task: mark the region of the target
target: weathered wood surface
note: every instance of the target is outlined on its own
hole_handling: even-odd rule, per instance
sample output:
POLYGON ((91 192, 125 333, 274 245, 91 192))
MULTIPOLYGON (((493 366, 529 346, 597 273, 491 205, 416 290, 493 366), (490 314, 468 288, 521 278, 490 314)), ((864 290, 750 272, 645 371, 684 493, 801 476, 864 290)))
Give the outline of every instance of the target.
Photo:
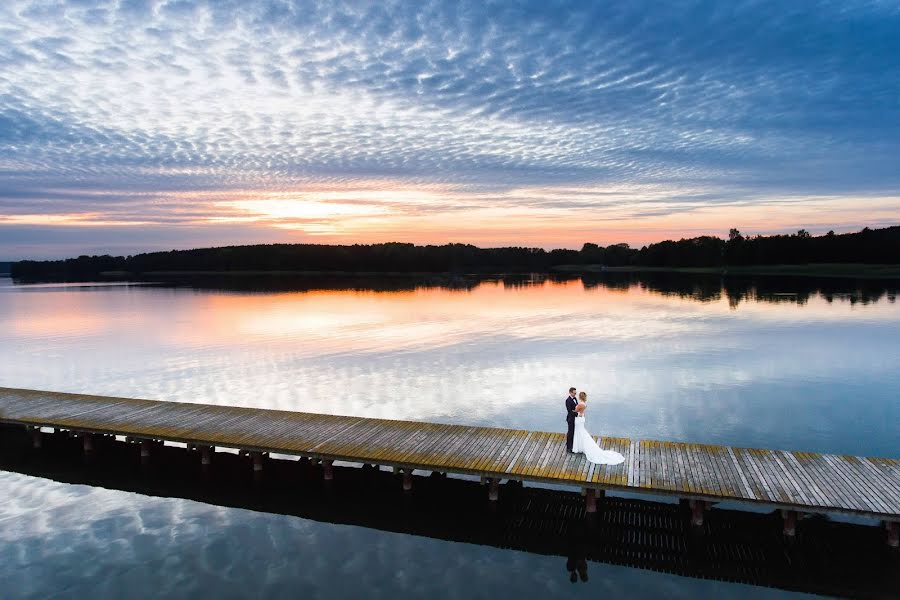
POLYGON ((596 488, 637 491, 713 501, 732 500, 760 503, 812 512, 837 512, 874 516, 891 521, 900 520, 900 459, 832 455, 607 437, 597 438, 601 448, 620 451, 627 460, 618 466, 591 465, 582 456, 565 453, 564 433, 556 433, 327 415, 273 410, 107 397, 7 388, 0 388, 0 422, 111 434, 357 462, 596 488))

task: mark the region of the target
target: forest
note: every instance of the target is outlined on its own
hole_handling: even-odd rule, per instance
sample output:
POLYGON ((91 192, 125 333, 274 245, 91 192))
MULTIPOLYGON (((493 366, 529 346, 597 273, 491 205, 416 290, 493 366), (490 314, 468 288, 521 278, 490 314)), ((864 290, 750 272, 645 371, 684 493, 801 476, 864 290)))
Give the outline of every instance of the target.
POLYGON ((97 277, 106 274, 128 274, 136 276, 164 272, 328 272, 381 273, 500 272, 546 271, 565 266, 636 267, 712 267, 766 265, 800 265, 820 263, 900 264, 900 226, 878 229, 863 228, 860 232, 814 236, 803 230, 787 235, 746 235, 732 228, 727 238, 708 236, 664 241, 637 248, 624 244, 602 245, 586 242, 580 250, 517 247, 481 248, 469 244, 419 245, 404 243, 337 245, 301 244, 277 244, 234 246, 137 254, 132 256, 83 256, 61 260, 39 261, 26 260, 11 263, 12 277, 25 279, 97 277))

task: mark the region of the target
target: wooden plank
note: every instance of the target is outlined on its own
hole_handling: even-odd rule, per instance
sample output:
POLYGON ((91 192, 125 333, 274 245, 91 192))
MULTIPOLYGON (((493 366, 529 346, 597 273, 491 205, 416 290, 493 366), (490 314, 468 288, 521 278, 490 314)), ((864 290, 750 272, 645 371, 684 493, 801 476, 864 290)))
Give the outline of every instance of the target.
POLYGON ((872 496, 878 498, 885 510, 889 510, 894 504, 888 492, 889 486, 879 486, 865 465, 861 457, 848 455, 837 458, 843 458, 843 463, 854 475, 868 491, 872 496))
POLYGON ((900 474, 892 480, 890 472, 882 472, 878 467, 873 459, 860 457, 860 465, 867 470, 878 483, 880 489, 884 491, 887 496, 891 501, 893 508, 893 512, 900 512, 900 474))
POLYGON ((868 496, 863 489, 860 489, 860 482, 854 478, 852 474, 845 470, 839 459, 834 455, 822 455, 822 459, 828 463, 835 476, 844 482, 845 489, 853 501, 864 510, 869 510, 874 512, 878 512, 873 506, 873 499, 868 496))
POLYGON ((480 428, 472 440, 466 446, 463 450, 457 453, 457 457, 454 462, 455 467, 473 471, 476 470, 477 459, 484 453, 486 449, 495 439, 494 435, 490 428, 480 428))
POLYGON ((497 456, 506 448, 513 436, 513 432, 508 430, 491 430, 491 437, 484 446, 482 451, 473 459, 473 470, 480 472, 486 472, 488 467, 495 461, 497 456))
POLYGON ((487 471, 486 467, 491 464, 496 456, 509 442, 512 437, 511 432, 504 430, 493 431, 491 437, 486 444, 482 447, 482 451, 473 458, 472 469, 475 471, 483 472, 487 471))
POLYGON ((555 438, 556 450, 551 457, 545 470, 545 476, 552 479, 560 479, 560 474, 563 469, 569 455, 566 448, 565 437, 556 433, 555 438))
POLYGON ((736 474, 740 482, 740 489, 743 491, 744 497, 752 499, 760 499, 753 490, 746 476, 742 467, 738 461, 733 449, 729 447, 727 450, 733 470, 736 474))
POLYGON ((810 468, 816 471, 821 479, 829 482, 828 488, 833 502, 832 507, 837 507, 858 510, 859 508, 855 500, 846 488, 844 482, 836 477, 828 463, 822 459, 822 455, 810 453, 804 453, 805 464, 810 468))
POLYGON ((701 450, 704 467, 710 479, 710 488, 715 490, 716 494, 723 497, 732 497, 733 493, 730 487, 730 478, 726 476, 720 467, 718 456, 718 447, 711 445, 702 445, 701 450))
POLYGON ((480 464, 479 468, 483 469, 488 472, 497 473, 504 471, 511 453, 524 435, 526 433, 520 430, 518 431, 512 431, 506 440, 496 453, 486 457, 485 461, 480 464))
POLYGON ((799 498, 801 503, 808 506, 812 506, 816 504, 812 497, 810 487, 805 481, 799 472, 795 472, 777 452, 770 451, 767 456, 772 464, 781 469, 783 474, 794 490, 795 498, 799 498))
POLYGON ((512 472, 513 468, 516 466, 522 455, 530 446, 530 442, 534 435, 534 432, 529 432, 523 439, 521 443, 517 448, 510 461, 505 471, 507 474, 512 472))
POLYGON ((441 450, 455 440, 462 432, 454 425, 441 424, 432 429, 424 427, 418 432, 410 433, 408 441, 401 440, 399 444, 395 441, 393 446, 386 446, 384 451, 375 456, 375 460, 390 463, 417 463, 426 465, 430 468, 435 465, 443 454, 441 450))
POLYGON ((526 469, 525 474, 534 477, 542 462, 548 453, 550 452, 553 445, 553 439, 549 433, 544 433, 541 437, 541 447, 539 452, 532 459, 529 465, 526 469))
POLYGON ((635 465, 636 457, 636 442, 631 441, 629 445, 629 451, 626 459, 628 478, 628 487, 635 487, 637 483, 635 483, 637 474, 635 465))
POLYGON ((399 443, 395 442, 393 446, 385 444, 385 449, 379 452, 373 457, 375 462, 400 463, 417 463, 432 467, 437 460, 438 454, 437 450, 442 444, 450 442, 460 432, 455 426, 444 424, 436 424, 432 427, 425 423, 418 431, 409 432, 406 438, 399 443))
POLYGON ((531 439, 528 447, 525 453, 519 459, 518 464, 514 467, 512 472, 518 475, 527 476, 533 468, 534 464, 547 446, 549 435, 542 432, 537 432, 531 439))
POLYGON ((698 486, 694 479, 686 453, 686 447, 683 443, 673 444, 673 450, 676 454, 677 459, 679 463, 685 484, 685 491, 691 493, 695 493, 699 491, 698 486))
POLYGON ((843 492, 842 487, 838 486, 836 482, 830 481, 832 475, 825 470, 818 462, 817 458, 819 455, 801 452, 794 453, 798 460, 817 480, 823 482, 822 488, 828 499, 826 507, 837 508, 844 507, 849 508, 851 504, 850 500, 846 499, 843 492))
POLYGON ((797 477, 801 478, 805 483, 808 493, 807 495, 813 499, 812 505, 817 506, 825 505, 827 502, 827 496, 820 488, 817 483, 814 474, 806 469, 797 459, 793 453, 786 451, 778 451, 783 461, 791 467, 797 477))
POLYGON ((745 449, 739 448, 732 448, 732 452, 738 462, 740 468, 745 478, 749 483, 755 497, 762 501, 773 501, 774 499, 767 491, 764 482, 760 481, 755 468, 747 461, 745 449))
POLYGON ((889 510, 888 504, 882 501, 879 493, 875 490, 869 489, 868 484, 863 477, 860 476, 837 456, 831 455, 823 455, 824 459, 831 464, 834 469, 844 478, 855 493, 855 497, 864 506, 873 512, 885 512, 889 510))

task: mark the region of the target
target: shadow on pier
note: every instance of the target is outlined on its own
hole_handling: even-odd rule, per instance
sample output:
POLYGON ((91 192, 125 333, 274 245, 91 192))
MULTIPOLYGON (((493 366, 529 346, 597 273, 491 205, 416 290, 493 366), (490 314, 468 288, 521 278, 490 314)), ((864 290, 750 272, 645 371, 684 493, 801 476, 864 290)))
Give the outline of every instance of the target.
POLYGON ((22 427, 0 426, 0 469, 43 478, 157 496, 183 498, 211 504, 288 515, 309 519, 560 557, 560 577, 586 581, 590 576, 590 562, 607 563, 688 576, 836 596, 895 599, 900 589, 900 553, 883 544, 883 532, 876 527, 833 522, 823 518, 807 518, 800 523, 796 539, 785 541, 780 515, 711 509, 701 530, 690 525, 690 511, 686 506, 609 496, 599 499, 597 514, 584 513, 585 502, 577 492, 523 487, 517 484, 502 484, 499 503, 488 502, 486 489, 477 482, 432 475, 415 478, 412 492, 402 492, 399 475, 369 467, 334 467, 334 481, 324 482, 320 467, 307 461, 266 459, 262 473, 254 473, 249 456, 216 452, 211 467, 201 467, 199 453, 176 447, 156 445, 148 464, 142 464, 138 446, 99 436, 93 454, 83 455, 81 441, 62 433, 43 436, 42 449, 32 449, 31 437, 22 427))

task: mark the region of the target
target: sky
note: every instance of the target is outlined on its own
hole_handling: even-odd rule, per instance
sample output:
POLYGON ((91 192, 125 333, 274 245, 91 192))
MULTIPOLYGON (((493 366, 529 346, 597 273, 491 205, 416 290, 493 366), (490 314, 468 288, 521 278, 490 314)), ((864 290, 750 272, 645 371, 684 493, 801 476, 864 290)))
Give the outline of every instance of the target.
POLYGON ((363 243, 392 241, 579 248, 584 242, 640 244, 705 234, 724 236, 732 226, 748 233, 851 231, 900 223, 900 1, 554 2, 391 2, 4 0, 0 5, 0 260, 274 242, 363 243))

